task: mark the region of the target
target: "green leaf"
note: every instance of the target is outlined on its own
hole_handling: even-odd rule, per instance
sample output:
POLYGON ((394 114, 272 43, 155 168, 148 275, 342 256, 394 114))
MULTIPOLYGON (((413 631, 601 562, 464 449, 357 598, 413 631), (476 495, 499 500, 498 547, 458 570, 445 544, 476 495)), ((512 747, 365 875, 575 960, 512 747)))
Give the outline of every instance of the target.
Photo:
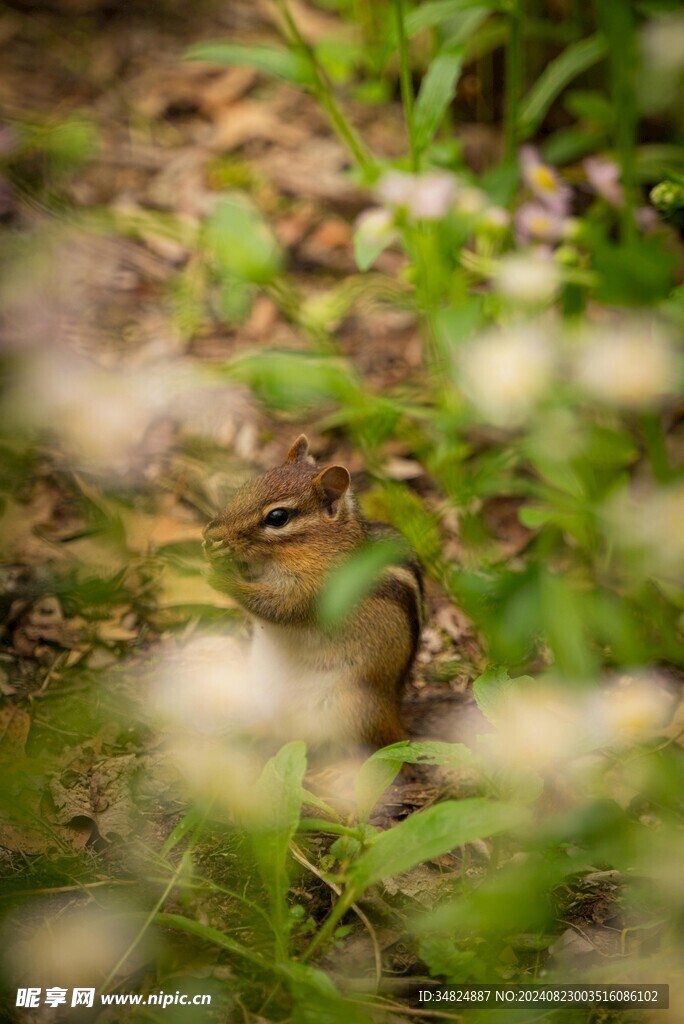
POLYGON ((602 127, 610 127, 614 124, 615 114, 613 106, 606 95, 596 90, 575 89, 567 93, 564 99, 564 105, 566 109, 574 118, 602 127))
POLYGON ((202 242, 217 266, 219 273, 223 273, 228 279, 232 277, 262 285, 270 283, 281 271, 282 255, 277 242, 256 208, 240 195, 225 197, 215 205, 205 225, 202 242))
POLYGON ((355 780, 355 798, 359 815, 362 820, 366 820, 379 798, 392 783, 401 769, 403 762, 402 758, 379 758, 376 751, 361 767, 355 780))
POLYGON ((185 60, 204 61, 232 66, 237 65, 251 67, 258 71, 298 84, 307 84, 310 79, 308 64, 302 57, 291 50, 283 47, 264 44, 244 45, 229 43, 199 43, 187 50, 184 56, 185 60))
POLYGON ((515 681, 510 678, 506 669, 502 668, 496 668, 487 671, 479 676, 473 683, 473 694, 480 710, 490 722, 496 725, 501 721, 501 701, 515 686, 515 681))
POLYGON ((597 34, 571 45, 552 61, 547 66, 530 91, 522 106, 519 123, 519 138, 526 138, 533 134, 538 128, 551 105, 570 81, 602 59, 607 54, 607 44, 603 36, 597 34))
POLYGON ((284 942, 288 919, 286 899, 289 883, 287 868, 289 845, 297 830, 304 796, 302 782, 306 768, 306 745, 299 740, 285 745, 267 763, 254 789, 254 805, 249 816, 248 825, 254 853, 264 884, 270 896, 272 917, 277 938, 284 942))
POLYGON ((418 150, 422 151, 428 146, 438 129, 445 113, 454 96, 455 87, 463 65, 465 49, 462 45, 451 51, 438 54, 430 65, 423 79, 417 98, 414 110, 415 143, 418 150))
POLYGON ((402 741, 378 750, 372 755, 373 759, 394 761, 399 758, 403 763, 418 764, 426 764, 446 766, 453 768, 468 766, 472 766, 474 762, 472 752, 465 744, 436 741, 402 741))
POLYGON ((355 784, 355 796, 360 816, 365 819, 381 795, 393 781, 404 763, 448 766, 452 768, 472 767, 475 763, 471 749, 462 744, 433 741, 420 742, 402 741, 376 751, 362 766, 357 776, 355 784))
POLYGON ((496 0, 494 2, 484 3, 480 0, 432 0, 432 2, 422 4, 407 15, 405 23, 407 36, 411 37, 423 29, 437 27, 462 12, 474 9, 480 9, 488 12, 502 10, 504 5, 496 0))
POLYGON ((369 850, 354 863, 348 876, 349 888, 344 903, 352 901, 370 886, 381 880, 404 872, 427 860, 440 856, 452 849, 485 837, 520 826, 528 819, 529 813, 523 808, 498 803, 479 798, 456 801, 447 801, 415 814, 379 835, 369 850))
POLYGON ((596 290, 596 298, 608 305, 649 305, 667 297, 675 282, 675 271, 676 257, 659 236, 633 238, 628 246, 599 241, 593 248, 593 263, 600 275, 600 280, 596 290))
POLYGON ((390 232, 372 234, 364 229, 362 224, 354 233, 353 242, 355 260, 359 270, 366 271, 371 267, 377 258, 394 240, 394 235, 390 232))
POLYGON ((231 378, 244 382, 256 390, 260 397, 268 406, 283 409, 315 408, 328 402, 332 399, 344 404, 352 404, 358 393, 358 384, 349 366, 341 360, 270 349, 265 359, 263 352, 247 352, 236 357, 229 365, 228 372, 231 378))
POLYGON ((455 23, 445 34, 444 49, 452 50, 457 46, 462 44, 467 47, 474 35, 489 17, 491 10, 486 7, 479 6, 462 13, 462 17, 455 19, 455 23))
POLYGON ((400 538, 388 537, 365 544, 355 550, 353 554, 334 569, 324 584, 319 596, 317 611, 319 624, 325 629, 335 629, 341 626, 363 598, 367 596, 378 582, 383 570, 400 560, 407 551, 407 544, 400 538))

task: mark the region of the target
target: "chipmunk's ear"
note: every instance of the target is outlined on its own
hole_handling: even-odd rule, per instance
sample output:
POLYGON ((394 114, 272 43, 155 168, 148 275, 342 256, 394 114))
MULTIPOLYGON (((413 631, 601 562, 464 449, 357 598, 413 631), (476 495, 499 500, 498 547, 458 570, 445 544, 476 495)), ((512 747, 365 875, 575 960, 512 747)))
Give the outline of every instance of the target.
POLYGON ((295 441, 288 452, 285 460, 286 464, 291 464, 307 462, 313 464, 315 460, 309 454, 309 443, 306 435, 301 434, 295 441))
POLYGON ((335 465, 324 468, 314 479, 313 483, 314 489, 320 496, 326 506, 334 516, 337 512, 340 502, 348 492, 351 481, 350 475, 347 469, 339 465, 335 465))

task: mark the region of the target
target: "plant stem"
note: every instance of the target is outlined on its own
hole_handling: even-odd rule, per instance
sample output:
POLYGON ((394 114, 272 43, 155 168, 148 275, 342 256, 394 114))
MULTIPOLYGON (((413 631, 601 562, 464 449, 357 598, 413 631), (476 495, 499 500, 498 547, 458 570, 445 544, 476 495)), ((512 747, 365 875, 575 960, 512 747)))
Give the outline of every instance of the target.
POLYGON ((287 5, 286 0, 275 0, 291 37, 290 43, 304 58, 309 66, 312 78, 311 89, 318 101, 325 111, 334 129, 361 168, 367 172, 371 171, 375 164, 372 156, 363 142, 338 105, 327 77, 320 65, 313 49, 302 35, 287 5))
POLYGON ((505 156, 507 161, 511 162, 515 159, 518 137, 519 115, 523 82, 523 51, 522 42, 523 0, 511 0, 509 21, 510 31, 505 64, 505 156))
POLYGON ((642 421, 642 429, 646 450, 655 480, 660 483, 667 483, 671 476, 670 464, 660 417, 658 413, 648 412, 643 414, 642 421))
POLYGON ((612 106, 615 113, 614 139, 621 170, 625 197, 621 212, 621 235, 623 243, 627 244, 635 237, 634 201, 635 179, 635 154, 637 115, 634 70, 637 64, 636 40, 633 16, 629 0, 596 0, 598 20, 607 38, 611 81, 612 106))
POLYGON ((394 0, 400 68, 400 78, 402 99, 409 143, 412 169, 416 173, 419 169, 419 155, 416 145, 413 116, 414 98, 407 38, 405 28, 403 0, 394 0))
POLYGON ((307 962, 318 947, 328 939, 341 919, 351 907, 354 901, 354 894, 347 892, 341 896, 322 926, 302 955, 301 958, 302 962, 307 962))

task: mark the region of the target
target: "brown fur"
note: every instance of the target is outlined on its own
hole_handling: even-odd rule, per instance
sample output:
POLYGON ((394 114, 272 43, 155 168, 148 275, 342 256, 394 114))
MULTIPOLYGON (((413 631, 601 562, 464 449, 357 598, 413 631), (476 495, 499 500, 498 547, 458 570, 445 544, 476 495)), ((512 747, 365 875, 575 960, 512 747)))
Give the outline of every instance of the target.
MULTIPOLYGON (((241 488, 229 505, 205 530, 205 548, 213 566, 215 586, 231 593, 254 618, 280 626, 309 627, 324 635, 316 623, 317 599, 329 572, 363 543, 375 537, 398 535, 389 526, 364 520, 349 489, 349 473, 343 466, 315 467, 308 453, 308 443, 303 435, 294 442, 284 464, 261 475, 241 488), (294 513, 288 523, 280 528, 266 526, 264 517, 274 508, 287 508, 294 513)), ((422 580, 417 562, 411 557, 384 571, 372 593, 361 602, 342 629, 328 637, 324 645, 330 663, 351 666, 351 681, 343 696, 345 719, 351 719, 356 740, 372 746, 383 746, 405 737, 400 718, 401 695, 416 655, 422 614, 422 580)))

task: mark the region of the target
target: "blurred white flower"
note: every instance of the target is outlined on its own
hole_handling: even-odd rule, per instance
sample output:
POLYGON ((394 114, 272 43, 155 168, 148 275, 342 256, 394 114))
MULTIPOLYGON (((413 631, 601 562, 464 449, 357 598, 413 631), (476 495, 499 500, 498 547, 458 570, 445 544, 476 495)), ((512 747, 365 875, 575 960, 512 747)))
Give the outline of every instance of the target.
POLYGON ((397 170, 391 170, 382 175, 376 187, 376 192, 381 201, 391 207, 407 207, 415 184, 415 175, 397 170))
POLYGON ((538 202, 528 202, 521 205, 515 214, 516 233, 517 239, 522 245, 532 241, 554 243, 566 238, 570 229, 570 219, 538 202))
POLYGON ((554 365, 554 353, 547 336, 532 324, 518 324, 501 330, 492 330, 473 340, 460 354, 461 381, 465 392, 486 421, 502 426, 517 426, 525 421, 550 384, 554 365))
POLYGON ((642 44, 644 57, 647 64, 656 69, 660 74, 673 75, 680 71, 684 70, 684 15, 680 12, 668 12, 651 19, 645 25, 642 30, 642 44))
POLYGON ((677 362, 675 352, 662 327, 654 320, 635 317, 606 327, 589 330, 576 356, 574 371, 575 377, 580 386, 595 397, 609 404, 630 408, 639 408, 654 404, 665 394, 677 388, 677 362))
POLYGON ((569 213, 571 194, 569 185, 562 181, 556 170, 543 162, 535 148, 526 144, 519 150, 519 158, 523 181, 543 205, 547 209, 562 217, 569 213))
POLYGON ((634 559, 641 569, 675 580, 684 578, 684 483, 664 487, 643 487, 634 486, 624 489, 614 496, 605 508, 604 517, 606 532, 615 543, 634 559))
POLYGON ((605 730, 606 742, 611 745, 627 745, 652 738, 666 724, 673 709, 673 698, 660 684, 656 677, 649 678, 627 675, 620 678, 616 685, 600 692, 593 703, 593 711, 605 730))
POLYGON ((500 234, 506 231, 510 225, 511 219, 509 212, 501 206, 490 206, 483 210, 478 221, 478 229, 494 234, 500 234))
POLYGON ((213 804, 241 817, 250 813, 255 801, 254 786, 263 765, 254 748, 246 742, 220 740, 216 737, 196 736, 173 737, 167 744, 168 755, 181 777, 189 798, 201 805, 213 804))
POLYGON ((163 374, 125 372, 101 367, 87 358, 63 349, 44 352, 30 357, 20 365, 18 379, 11 400, 13 421, 23 426, 44 431, 59 439, 67 457, 79 468, 116 473, 124 471, 139 453, 146 431, 163 407, 165 396, 163 374))
POLYGON ((494 280, 497 291, 511 302, 523 305, 532 305, 550 302, 554 299, 559 289, 561 281, 560 271, 557 265, 548 258, 542 258, 533 252, 527 253, 520 252, 505 256, 498 263, 495 273, 494 280))
POLYGON ((588 722, 582 694, 573 689, 563 688, 557 684, 526 681, 503 693, 492 715, 498 726, 497 739, 489 744, 489 750, 500 765, 514 771, 533 770, 542 773, 557 770, 560 762, 579 756, 600 745, 600 738, 594 726, 588 722))
POLYGON ((583 166, 589 183, 598 194, 613 206, 620 207, 624 204, 624 188, 619 180, 621 173, 619 165, 613 161, 601 156, 590 156, 583 161, 583 166))
POLYGON ((272 712, 250 683, 247 652, 244 646, 230 636, 200 636, 182 645, 174 641, 163 644, 153 682, 149 689, 150 709, 158 725, 177 733, 208 735, 239 731, 260 721, 272 712))
POLYGON ((596 762, 591 755, 602 748, 627 746, 651 739, 668 722, 675 701, 655 676, 641 675, 624 675, 616 683, 589 690, 549 681, 514 681, 490 707, 489 713, 497 728, 497 734, 488 741, 484 749, 500 766, 515 772, 531 769, 542 774, 572 771, 578 778, 587 772, 594 775, 603 762, 596 762))
POLYGON ((220 427, 232 437, 236 432, 235 416, 245 412, 246 403, 242 394, 219 383, 188 359, 161 359, 123 368, 104 366, 67 348, 56 349, 34 352, 17 361, 14 386, 2 410, 19 429, 42 433, 56 440, 69 463, 76 469, 111 478, 125 476, 133 478, 144 475, 152 463, 164 455, 173 442, 173 427, 221 437, 220 427))
POLYGON ((664 110, 670 112, 680 130, 683 123, 682 87, 684 83, 684 12, 673 11, 660 13, 646 22, 641 30, 641 61, 638 97, 641 109, 648 113, 659 113, 664 110))
POLYGON ((455 209, 460 213, 467 216, 472 216, 481 213, 487 206, 488 200, 486 194, 480 189, 473 186, 463 186, 458 189, 455 199, 455 209))
POLYGON ((380 180, 376 190, 381 201, 391 207, 405 209, 411 218, 429 220, 438 219, 446 215, 452 207, 458 191, 458 179, 448 171, 430 171, 416 175, 398 171, 388 171, 380 180))
MULTIPOLYGON (((63 909, 57 914, 53 904, 33 904, 30 915, 27 907, 22 908, 21 919, 9 918, 4 927, 7 941, 3 944, 8 953, 7 966, 16 985, 58 986, 65 987, 84 986, 95 987, 102 983, 134 939, 137 930, 121 913, 111 914, 96 906, 63 909)), ((133 959, 139 964, 144 951, 139 947, 133 959)), ((131 961, 122 966, 122 971, 131 971, 131 961)), ((149 948, 149 937, 143 944, 149 948)))

